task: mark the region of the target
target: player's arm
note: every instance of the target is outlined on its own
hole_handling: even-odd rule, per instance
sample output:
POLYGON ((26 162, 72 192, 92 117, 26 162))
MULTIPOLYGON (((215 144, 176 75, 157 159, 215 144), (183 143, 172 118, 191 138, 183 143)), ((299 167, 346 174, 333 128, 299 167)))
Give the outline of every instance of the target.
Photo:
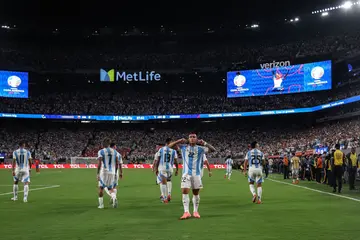
POLYGON ((174 162, 176 170, 175 175, 176 177, 178 174, 178 168, 179 170, 178 161, 178 156, 176 150, 174 153, 174 162))
POLYGON ((248 157, 249 154, 247 153, 245 157, 244 166, 244 173, 246 174, 247 171, 248 157))
POLYGON ((289 70, 287 70, 287 72, 284 77, 284 81, 285 79, 288 75, 289 74, 289 70))
POLYGON ((168 145, 168 147, 176 150, 177 148, 176 146, 179 144, 184 144, 188 141, 187 140, 183 138, 176 141, 172 142, 168 145))
POLYGON ((100 172, 101 166, 102 165, 103 157, 100 155, 98 158, 97 174, 97 179, 100 180, 100 174, 99 176, 100 172))
POLYGON ((28 156, 29 170, 31 173, 32 163, 32 159, 31 154, 32 153, 28 152, 28 156))
POLYGON ((117 155, 116 156, 115 169, 115 173, 119 172, 118 171, 119 165, 119 159, 117 155))
POLYGON ((213 176, 212 175, 212 174, 211 170, 210 165, 207 158, 206 157, 205 152, 204 155, 204 163, 206 166, 208 170, 209 177, 213 176))
POLYGON ((122 164, 123 164, 122 157, 119 153, 119 165, 118 163, 119 175, 120 179, 122 179, 123 175, 123 171, 122 164))
POLYGON ((215 152, 216 150, 214 147, 205 141, 203 140, 199 140, 198 143, 200 145, 208 148, 209 150, 209 152, 215 152))
POLYGON ((15 176, 15 170, 16 160, 16 156, 15 152, 13 152, 13 156, 12 167, 12 175, 15 176))

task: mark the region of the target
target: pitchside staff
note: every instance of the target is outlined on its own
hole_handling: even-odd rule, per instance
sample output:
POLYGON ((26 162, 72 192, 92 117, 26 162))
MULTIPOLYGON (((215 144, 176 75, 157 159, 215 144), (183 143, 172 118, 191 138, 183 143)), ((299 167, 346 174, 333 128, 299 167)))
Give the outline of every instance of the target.
POLYGON ((345 155, 340 149, 340 144, 336 144, 335 149, 336 147, 336 149, 333 155, 333 168, 332 166, 333 172, 333 192, 335 193, 338 186, 338 193, 341 193, 342 187, 342 182, 343 168, 345 165, 345 155), (336 181, 336 179, 338 184, 337 186, 336 181))

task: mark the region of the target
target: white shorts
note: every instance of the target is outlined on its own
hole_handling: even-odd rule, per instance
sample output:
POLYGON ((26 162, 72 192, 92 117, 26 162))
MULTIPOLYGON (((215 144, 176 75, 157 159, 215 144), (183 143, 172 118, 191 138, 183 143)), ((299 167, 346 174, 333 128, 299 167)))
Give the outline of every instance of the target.
POLYGON ((294 176, 298 176, 299 174, 299 169, 292 169, 292 175, 294 176))
POLYGON ((14 179, 14 181, 21 181, 23 183, 30 183, 30 175, 29 170, 15 170, 15 176, 13 177, 14 179))
POLYGON ((226 169, 226 173, 232 173, 232 167, 227 167, 226 169))
POLYGON ((118 178, 117 180, 116 174, 109 173, 103 172, 104 173, 100 173, 99 187, 104 188, 108 188, 110 190, 116 187, 118 178))
POLYGON ((203 188, 202 181, 202 177, 200 176, 191 176, 186 174, 182 176, 181 183, 181 187, 182 189, 186 188, 190 189, 201 189, 203 188))
POLYGON ((164 177, 168 180, 166 181, 171 181, 172 173, 172 171, 159 171, 158 175, 157 176, 157 184, 160 184, 162 181, 162 177, 164 177))
POLYGON ((262 168, 250 168, 248 172, 248 182, 251 182, 262 183, 263 181, 262 168))

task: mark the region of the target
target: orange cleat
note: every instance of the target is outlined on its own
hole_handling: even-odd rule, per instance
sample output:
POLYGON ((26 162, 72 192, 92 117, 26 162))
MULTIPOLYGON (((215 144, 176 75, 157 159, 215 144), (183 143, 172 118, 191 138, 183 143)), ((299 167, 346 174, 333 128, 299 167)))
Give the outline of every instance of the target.
POLYGON ((166 199, 165 198, 163 202, 166 204, 168 204, 168 200, 166 199))
POLYGON ((191 214, 189 212, 185 212, 181 218, 180 216, 180 220, 183 220, 191 218, 191 214))
POLYGON ((259 200, 258 199, 257 204, 262 204, 262 202, 263 201, 259 200))
POLYGON ((226 179, 226 175, 224 175, 224 179, 226 179))
POLYGON ((198 212, 194 212, 193 215, 194 218, 200 218, 200 216, 198 212))
POLYGON ((257 199, 257 195, 255 194, 252 199, 252 202, 255 203, 257 199))
POLYGON ((299 184, 299 180, 296 180, 296 184, 299 184))
POLYGON ((171 200, 171 195, 168 195, 167 197, 167 201, 170 202, 171 200))

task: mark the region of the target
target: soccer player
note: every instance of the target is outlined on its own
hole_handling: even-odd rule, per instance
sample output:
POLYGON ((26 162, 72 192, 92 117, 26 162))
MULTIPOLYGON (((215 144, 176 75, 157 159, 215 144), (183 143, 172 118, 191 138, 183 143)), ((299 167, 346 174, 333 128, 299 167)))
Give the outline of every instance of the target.
POLYGON ((293 158, 292 156, 291 161, 292 175, 293 179, 292 183, 294 184, 298 184, 299 182, 299 176, 300 164, 300 160, 295 154, 294 152, 293 154, 293 158))
POLYGON ((114 149, 110 147, 110 142, 107 138, 103 142, 104 148, 99 151, 98 154, 97 180, 99 181, 99 204, 98 209, 104 209, 103 196, 103 192, 104 188, 108 188, 112 199, 112 205, 115 209, 118 204, 116 193, 113 188, 116 186, 116 174, 118 170, 118 152, 114 149))
POLYGON ((248 178, 250 190, 251 194, 252 192, 253 197, 252 199, 253 203, 261 204, 262 202, 262 187, 263 177, 262 175, 264 162, 264 154, 259 150, 258 149, 259 145, 256 141, 252 143, 251 144, 251 150, 246 154, 245 159, 244 167, 245 173, 246 175, 247 168, 247 164, 249 164, 248 178), (257 195, 254 185, 255 181, 257 184, 257 195))
POLYGON ((14 179, 13 192, 14 196, 11 200, 15 201, 18 200, 18 182, 20 181, 25 184, 24 185, 24 197, 22 201, 27 202, 28 195, 29 191, 30 176, 31 166, 32 164, 31 159, 32 159, 30 151, 26 150, 25 148, 25 144, 26 143, 22 142, 19 145, 19 149, 18 149, 13 152, 12 173, 14 179))
POLYGON ((224 177, 225 179, 227 176, 229 181, 231 178, 232 171, 233 159, 232 161, 231 156, 228 156, 226 159, 225 163, 226 165, 226 173, 224 177))
POLYGON ((289 69, 285 75, 284 76, 281 72, 277 72, 277 70, 273 70, 272 72, 273 78, 274 86, 272 90, 273 91, 283 91, 284 89, 283 84, 282 86, 283 81, 287 78, 289 71, 289 69))
MULTIPOLYGON (((119 178, 122 179, 123 173, 122 169, 122 165, 123 163, 121 154, 118 152, 117 151, 118 165, 118 166, 116 174, 116 180, 114 185, 113 190, 115 193, 116 196, 117 194, 117 189, 119 178)), ((104 189, 108 196, 110 196, 110 204, 113 204, 113 197, 112 199, 111 194, 108 188, 104 188, 104 189)), ((117 150, 117 147, 115 143, 111 143, 110 146, 112 149, 117 150)))
POLYGON ((182 197, 184 210, 184 214, 180 219, 182 220, 190 218, 191 216, 189 209, 190 198, 189 197, 190 188, 192 189, 193 195, 193 205, 194 209, 193 213, 193 217, 200 218, 198 210, 200 199, 199 193, 201 188, 203 188, 201 175, 204 163, 206 165, 209 173, 209 177, 213 176, 212 175, 208 161, 204 161, 205 157, 205 146, 211 151, 215 151, 215 148, 206 142, 202 140, 198 140, 197 135, 192 132, 189 136, 188 140, 184 139, 180 139, 167 145, 171 148, 175 147, 178 144, 182 144, 180 147, 181 152, 183 161, 183 172, 181 181, 182 197))
POLYGON ((179 175, 178 174, 178 163, 177 158, 178 158, 176 150, 169 148, 169 144, 171 143, 172 139, 168 138, 165 146, 159 149, 155 156, 154 167, 155 172, 157 176, 158 182, 160 186, 161 198, 164 203, 168 203, 171 199, 172 184, 171 180, 173 169, 174 163, 176 168, 175 176, 179 175))
POLYGON ((40 169, 39 164, 40 166, 40 160, 36 159, 35 162, 36 173, 39 174, 40 174, 40 169))

